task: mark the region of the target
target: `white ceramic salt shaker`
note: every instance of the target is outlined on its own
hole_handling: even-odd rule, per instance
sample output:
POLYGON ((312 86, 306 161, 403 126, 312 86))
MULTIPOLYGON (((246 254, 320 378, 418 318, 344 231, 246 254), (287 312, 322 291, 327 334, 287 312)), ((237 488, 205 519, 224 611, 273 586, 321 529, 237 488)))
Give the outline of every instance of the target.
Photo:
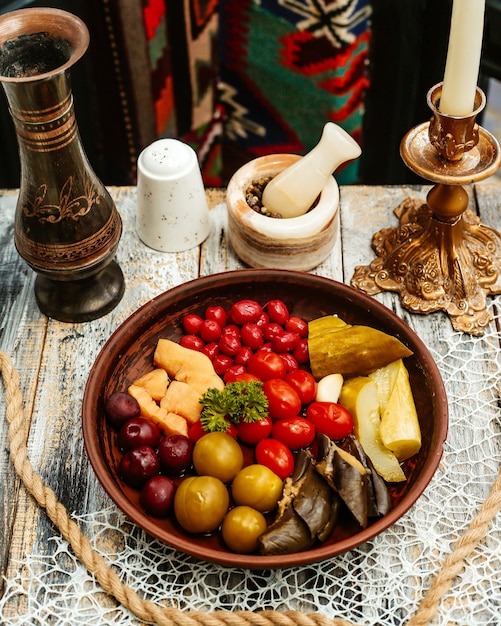
POLYGON ((137 203, 136 228, 140 239, 151 248, 164 252, 178 252, 194 248, 206 239, 210 231, 209 211, 200 169, 195 151, 188 145, 176 139, 161 139, 156 141, 142 151, 138 158, 137 203))

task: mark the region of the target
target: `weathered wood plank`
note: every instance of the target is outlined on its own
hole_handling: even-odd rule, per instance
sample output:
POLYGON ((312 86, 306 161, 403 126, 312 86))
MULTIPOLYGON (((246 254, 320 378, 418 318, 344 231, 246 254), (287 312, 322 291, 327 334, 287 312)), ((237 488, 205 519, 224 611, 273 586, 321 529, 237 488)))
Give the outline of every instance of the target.
MULTIPOLYGON (((45 339, 46 319, 38 310, 33 292, 35 275, 18 254, 14 244, 14 217, 17 198, 17 190, 7 190, 0 193, 0 350, 10 356, 16 369, 23 371, 21 387, 25 402, 24 413, 27 433, 30 425, 34 399, 37 389, 37 377, 45 339)), ((12 503, 17 503, 20 497, 20 486, 8 454, 8 432, 7 423, 1 410, 2 418, 0 422, 0 503, 0 525, 2 529, 0 536, 0 596, 3 592, 5 567, 9 552, 16 539, 11 535, 16 508, 12 503)))

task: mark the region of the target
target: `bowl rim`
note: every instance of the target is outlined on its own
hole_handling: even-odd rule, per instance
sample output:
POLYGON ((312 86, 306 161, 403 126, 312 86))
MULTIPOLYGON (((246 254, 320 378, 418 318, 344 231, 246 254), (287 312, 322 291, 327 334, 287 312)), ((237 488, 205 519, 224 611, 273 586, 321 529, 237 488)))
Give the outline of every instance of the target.
POLYGON ((299 271, 275 269, 242 269, 227 271, 196 278, 171 288, 145 303, 135 311, 115 330, 102 347, 90 371, 84 391, 81 415, 84 444, 89 460, 98 480, 113 502, 137 525, 151 535, 174 548, 194 557, 224 566, 263 570, 303 565, 324 560, 358 547, 390 527, 410 509, 428 486, 439 465, 447 436, 449 419, 448 404, 444 383, 435 361, 424 343, 413 329, 401 318, 379 301, 345 284, 330 278, 299 271), (225 552, 194 543, 189 537, 166 537, 166 533, 152 528, 151 518, 136 507, 120 489, 109 489, 114 480, 109 474, 109 467, 99 452, 100 446, 96 425, 98 417, 94 415, 90 391, 93 385, 104 386, 99 366, 110 359, 110 348, 121 334, 131 338, 135 322, 143 319, 147 310, 157 308, 162 302, 195 293, 202 287, 206 290, 218 286, 222 281, 226 285, 244 281, 282 280, 286 276, 290 279, 303 280, 326 287, 334 287, 348 300, 357 300, 365 304, 369 310, 375 310, 388 316, 400 332, 411 337, 414 344, 419 348, 421 356, 437 384, 435 394, 439 413, 442 417, 434 444, 429 452, 427 466, 421 470, 419 487, 414 487, 412 494, 406 493, 389 513, 373 522, 370 526, 332 545, 322 544, 306 551, 285 555, 275 555, 269 556, 238 554, 229 551, 225 552), (109 475, 109 480, 105 481, 103 477, 109 475))

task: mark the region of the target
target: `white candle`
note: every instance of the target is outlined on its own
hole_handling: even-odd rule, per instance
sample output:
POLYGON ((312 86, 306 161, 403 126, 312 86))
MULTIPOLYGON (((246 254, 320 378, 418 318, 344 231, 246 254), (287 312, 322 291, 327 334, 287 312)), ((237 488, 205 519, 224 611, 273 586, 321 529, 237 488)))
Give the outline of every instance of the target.
POLYGON ((469 115, 473 110, 480 63, 484 22, 485 0, 454 0, 452 12, 451 26, 447 58, 442 91, 439 108, 442 113, 455 116, 469 115))

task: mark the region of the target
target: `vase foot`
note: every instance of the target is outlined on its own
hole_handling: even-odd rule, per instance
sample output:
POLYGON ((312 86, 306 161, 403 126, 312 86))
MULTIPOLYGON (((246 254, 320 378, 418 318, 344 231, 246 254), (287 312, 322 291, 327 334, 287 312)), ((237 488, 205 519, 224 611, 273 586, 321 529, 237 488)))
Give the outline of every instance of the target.
POLYGON ((93 276, 73 281, 65 281, 53 280, 41 275, 37 276, 35 283, 35 294, 38 305, 42 313, 60 321, 73 323, 88 322, 103 316, 113 310, 120 301, 125 291, 124 277, 121 269, 116 261, 112 261, 93 276))

